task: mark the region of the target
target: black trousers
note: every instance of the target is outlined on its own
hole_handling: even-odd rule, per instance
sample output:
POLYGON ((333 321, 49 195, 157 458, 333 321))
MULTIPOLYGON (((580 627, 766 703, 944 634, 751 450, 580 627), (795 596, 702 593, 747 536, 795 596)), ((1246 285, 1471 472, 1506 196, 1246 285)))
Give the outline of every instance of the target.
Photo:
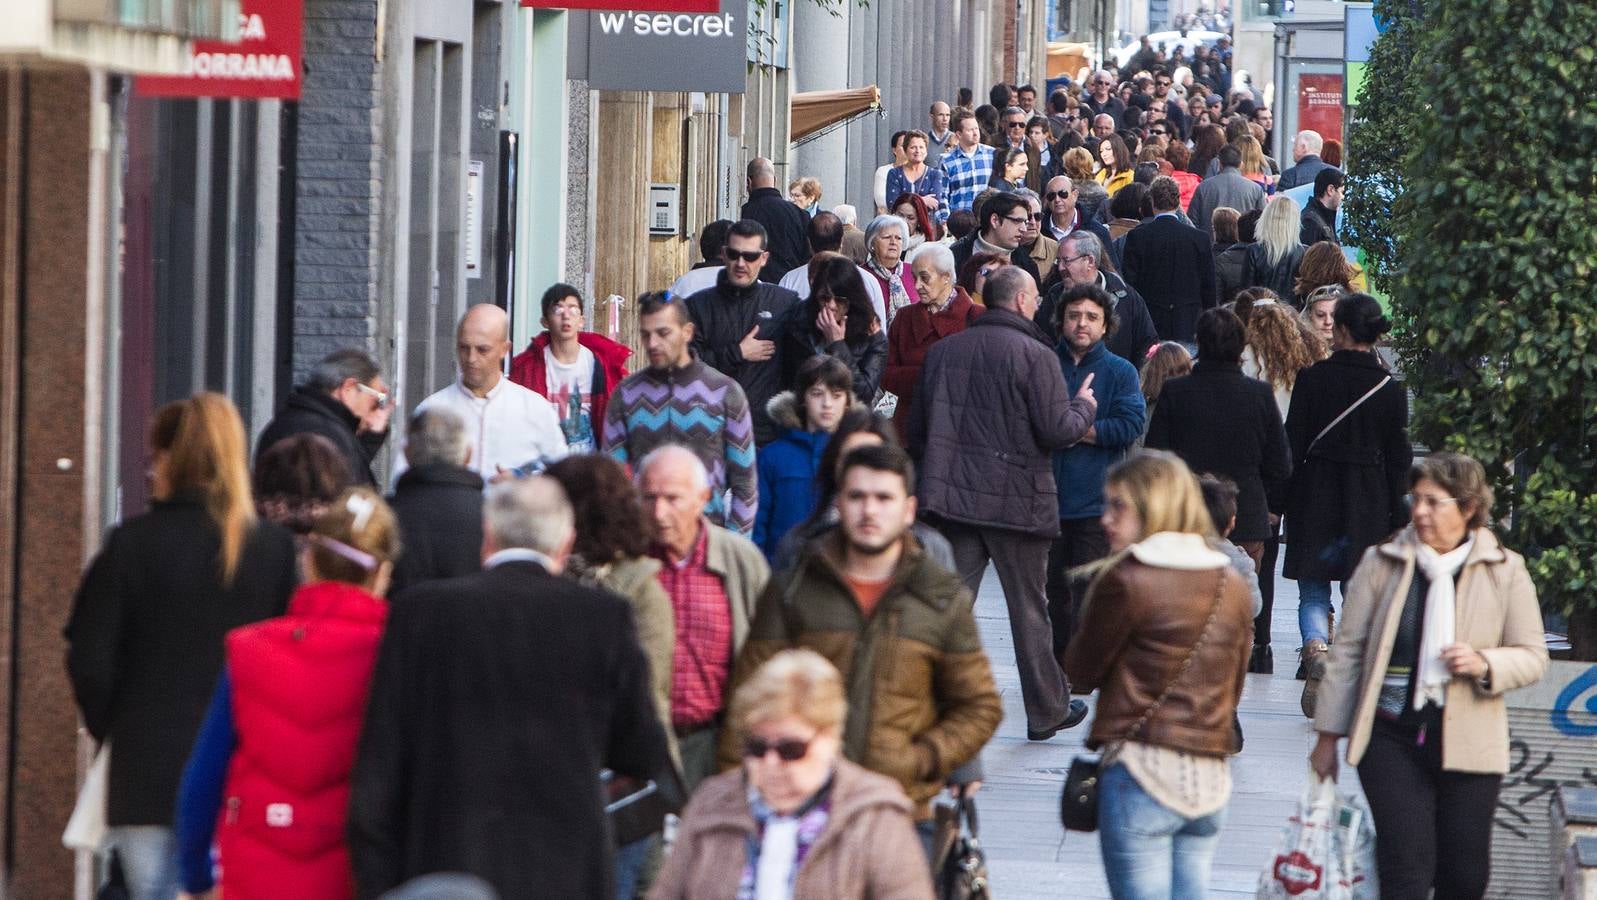
POLYGON ((1053 541, 1049 550, 1045 591, 1052 630, 1053 649, 1056 657, 1063 655, 1079 617, 1081 597, 1074 596, 1078 592, 1085 593, 1087 579, 1070 579, 1067 574, 1070 569, 1106 557, 1109 553, 1109 545, 1100 520, 1096 518, 1060 520, 1060 536, 1053 541))
POLYGON ((1279 522, 1272 527, 1271 537, 1264 542, 1264 548, 1258 578, 1262 601, 1261 613, 1255 620, 1255 633, 1254 642, 1256 647, 1266 647, 1270 646, 1275 578, 1275 573, 1280 551, 1280 526, 1279 522))
POLYGON ((1432 716, 1421 745, 1416 730, 1377 718, 1369 744, 1357 768, 1376 828, 1377 864, 1382 900, 1426 900, 1434 886, 1434 900, 1478 900, 1485 895, 1490 873, 1491 829, 1502 775, 1442 771, 1441 764, 1442 731, 1439 714, 1432 716))

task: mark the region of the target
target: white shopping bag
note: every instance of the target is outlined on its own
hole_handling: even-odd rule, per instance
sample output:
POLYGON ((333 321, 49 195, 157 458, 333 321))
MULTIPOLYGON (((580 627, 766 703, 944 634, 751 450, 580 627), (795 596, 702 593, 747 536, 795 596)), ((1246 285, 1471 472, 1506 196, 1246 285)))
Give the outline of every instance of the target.
POLYGON ((1320 779, 1312 773, 1297 810, 1290 820, 1260 879, 1256 897, 1260 900, 1374 900, 1380 896, 1375 871, 1374 828, 1363 802, 1350 795, 1338 797, 1335 781, 1320 779))
POLYGON ((110 745, 107 741, 98 751, 88 771, 62 838, 63 845, 68 849, 97 852, 101 849, 106 833, 106 814, 110 745))

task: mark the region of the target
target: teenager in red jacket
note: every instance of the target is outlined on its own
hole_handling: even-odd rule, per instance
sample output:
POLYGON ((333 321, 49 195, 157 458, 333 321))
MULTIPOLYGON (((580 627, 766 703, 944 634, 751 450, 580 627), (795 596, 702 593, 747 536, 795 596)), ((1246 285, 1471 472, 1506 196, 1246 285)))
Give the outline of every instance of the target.
POLYGON ((543 396, 555 405, 568 446, 572 454, 597 452, 608 398, 628 372, 624 365, 632 350, 595 332, 586 331, 582 297, 575 287, 559 282, 546 291, 541 300, 541 321, 546 330, 534 338, 526 350, 512 358, 510 380, 543 396))
POLYGON ((354 882, 344 835, 351 772, 373 666, 388 610, 383 598, 400 545, 395 515, 376 493, 365 487, 348 490, 317 520, 302 558, 306 581, 292 597, 287 615, 230 631, 225 640, 226 663, 180 784, 177 832, 184 890, 195 896, 214 888, 213 837, 218 851, 223 896, 235 900, 289 896, 303 900, 348 900, 354 896, 354 882))

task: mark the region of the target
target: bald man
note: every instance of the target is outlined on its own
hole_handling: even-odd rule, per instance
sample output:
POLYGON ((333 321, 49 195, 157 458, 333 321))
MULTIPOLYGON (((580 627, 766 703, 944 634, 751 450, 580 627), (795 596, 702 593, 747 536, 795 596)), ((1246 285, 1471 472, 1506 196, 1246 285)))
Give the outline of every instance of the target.
POLYGON ((740 218, 758 221, 767 233, 766 248, 770 255, 758 275, 759 280, 776 285, 787 272, 808 262, 810 255, 807 232, 809 217, 776 188, 776 174, 774 164, 765 157, 754 157, 747 166, 747 181, 748 199, 741 209, 740 218))
POLYGON ((567 454, 567 446, 557 413, 547 400, 532 391, 513 382, 504 375, 504 361, 512 348, 506 311, 491 303, 470 306, 456 328, 456 353, 459 375, 457 381, 423 400, 414 411, 445 409, 463 419, 472 451, 469 464, 488 482, 540 471, 544 465, 567 454))

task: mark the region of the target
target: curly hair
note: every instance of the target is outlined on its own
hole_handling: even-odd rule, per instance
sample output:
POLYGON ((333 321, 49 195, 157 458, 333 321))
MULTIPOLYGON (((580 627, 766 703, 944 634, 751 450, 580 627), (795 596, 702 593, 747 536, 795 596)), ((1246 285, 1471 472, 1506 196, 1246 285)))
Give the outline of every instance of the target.
POLYGON ((1302 339, 1293 313, 1280 302, 1258 302, 1252 306, 1246 328, 1246 342, 1253 352, 1264 379, 1274 387, 1291 390, 1299 373, 1315 363, 1317 359, 1302 339))
POLYGON ((590 565, 598 566, 619 560, 636 558, 646 555, 651 531, 639 493, 622 465, 611 458, 597 455, 573 455, 551 464, 544 472, 561 485, 569 498, 577 526, 573 552, 590 565))
POLYGON ((1348 264, 1340 246, 1331 241, 1320 241, 1306 251, 1300 264, 1293 291, 1300 297, 1306 297, 1317 288, 1329 285, 1337 285, 1345 290, 1349 288, 1353 273, 1352 267, 1348 264))
POLYGON ((1065 152, 1063 159, 1063 171, 1074 182, 1093 179, 1093 156, 1085 147, 1073 147, 1065 152))

